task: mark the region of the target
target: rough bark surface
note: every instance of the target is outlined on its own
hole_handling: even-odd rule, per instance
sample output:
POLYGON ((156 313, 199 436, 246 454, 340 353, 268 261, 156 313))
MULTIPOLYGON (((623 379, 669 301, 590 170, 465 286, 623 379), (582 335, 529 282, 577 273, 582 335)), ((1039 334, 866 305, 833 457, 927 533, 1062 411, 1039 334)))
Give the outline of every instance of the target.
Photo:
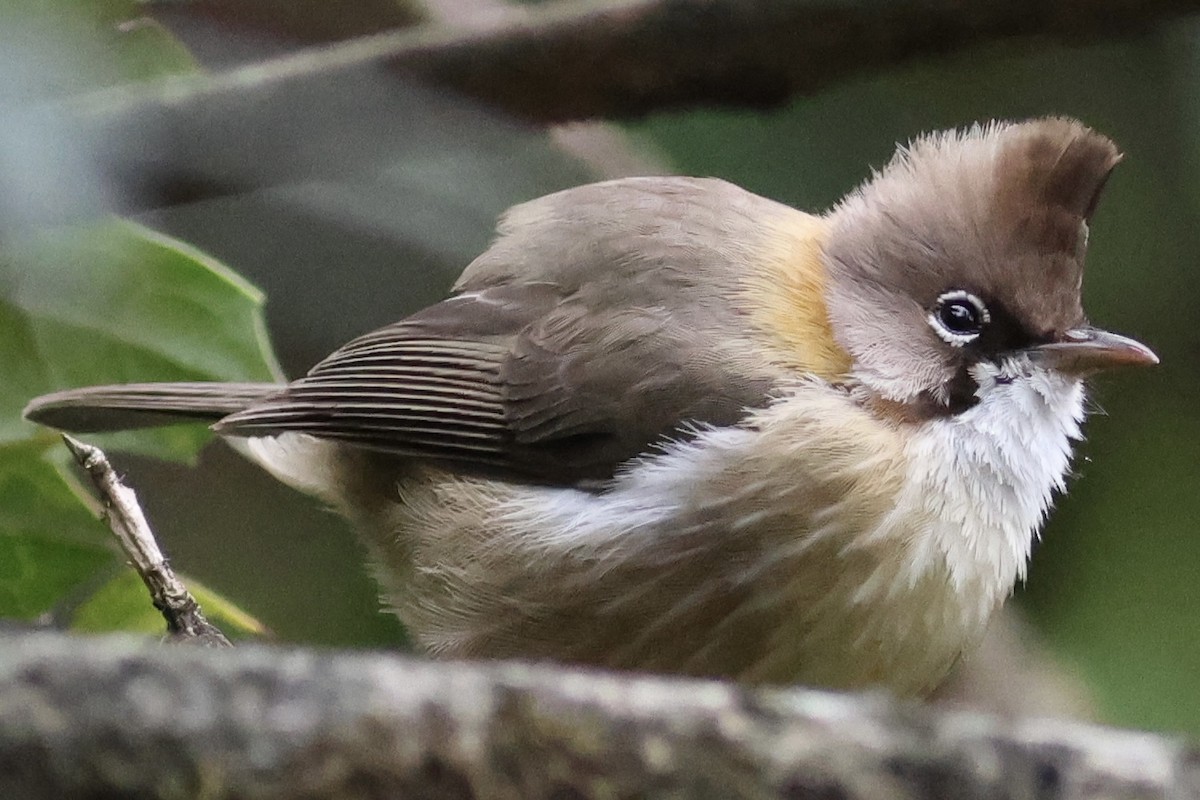
POLYGON ((338 654, 256 646, 227 650, 157 646, 122 638, 84 639, 46 633, 0 635, 0 797, 291 798, 686 798, 960 798, 1200 798, 1200 752, 1174 739, 1051 721, 1004 720, 959 712, 936 712, 874 696, 841 696, 811 691, 749 691, 718 683, 603 674, 540 666, 429 663, 390 655, 338 654))

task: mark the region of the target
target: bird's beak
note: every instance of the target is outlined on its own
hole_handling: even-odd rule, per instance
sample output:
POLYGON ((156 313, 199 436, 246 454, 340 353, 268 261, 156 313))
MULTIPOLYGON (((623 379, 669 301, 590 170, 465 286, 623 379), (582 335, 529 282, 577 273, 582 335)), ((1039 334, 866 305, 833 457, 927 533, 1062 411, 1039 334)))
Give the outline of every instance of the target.
POLYGON ((1100 370, 1120 366, 1154 365, 1159 363, 1159 358, 1148 347, 1133 339, 1100 329, 1086 327, 1066 331, 1055 341, 1033 347, 1030 352, 1034 360, 1067 374, 1084 375, 1100 370))

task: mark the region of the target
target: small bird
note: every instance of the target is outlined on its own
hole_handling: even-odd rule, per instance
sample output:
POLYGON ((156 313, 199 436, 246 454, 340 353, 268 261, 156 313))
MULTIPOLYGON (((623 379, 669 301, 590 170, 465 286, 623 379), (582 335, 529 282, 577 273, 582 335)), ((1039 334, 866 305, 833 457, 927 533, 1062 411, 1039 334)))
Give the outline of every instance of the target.
POLYGON ((356 523, 376 563, 385 598, 420 644, 436 656, 540 659, 769 683, 799 682, 830 687, 884 686, 904 695, 930 692, 974 643, 1020 579, 1055 492, 1061 492, 1085 410, 1084 378, 1105 367, 1158 363, 1147 346, 1089 325, 1080 304, 1089 219, 1119 152, 1110 140, 1072 119, 1049 118, 931 134, 918 138, 824 215, 809 215, 715 179, 631 178, 581 186, 518 205, 501 217, 495 242, 466 268, 448 299, 351 342, 287 385, 200 383, 140 384, 72 389, 33 400, 25 416, 56 428, 86 432, 200 419, 283 482, 324 499, 356 523))

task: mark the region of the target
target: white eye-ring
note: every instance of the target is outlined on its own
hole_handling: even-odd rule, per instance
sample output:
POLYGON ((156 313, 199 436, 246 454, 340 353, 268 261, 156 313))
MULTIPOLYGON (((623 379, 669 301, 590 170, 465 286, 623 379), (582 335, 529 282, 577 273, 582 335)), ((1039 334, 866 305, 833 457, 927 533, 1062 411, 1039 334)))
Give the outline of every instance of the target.
POLYGON ((938 297, 934 308, 927 318, 934 331, 945 341, 952 346, 961 347, 975 340, 990 321, 990 315, 986 306, 977 296, 964 290, 951 290, 944 293, 938 297))

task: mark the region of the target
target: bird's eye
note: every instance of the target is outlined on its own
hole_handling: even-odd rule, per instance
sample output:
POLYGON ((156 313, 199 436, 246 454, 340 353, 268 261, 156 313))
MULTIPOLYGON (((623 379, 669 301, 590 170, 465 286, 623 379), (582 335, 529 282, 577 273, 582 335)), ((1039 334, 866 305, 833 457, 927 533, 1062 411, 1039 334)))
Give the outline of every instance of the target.
POLYGON ((977 296, 962 290, 953 290, 944 293, 938 298, 934 309, 928 319, 935 332, 948 343, 954 346, 962 346, 976 339, 990 319, 986 306, 977 296))

